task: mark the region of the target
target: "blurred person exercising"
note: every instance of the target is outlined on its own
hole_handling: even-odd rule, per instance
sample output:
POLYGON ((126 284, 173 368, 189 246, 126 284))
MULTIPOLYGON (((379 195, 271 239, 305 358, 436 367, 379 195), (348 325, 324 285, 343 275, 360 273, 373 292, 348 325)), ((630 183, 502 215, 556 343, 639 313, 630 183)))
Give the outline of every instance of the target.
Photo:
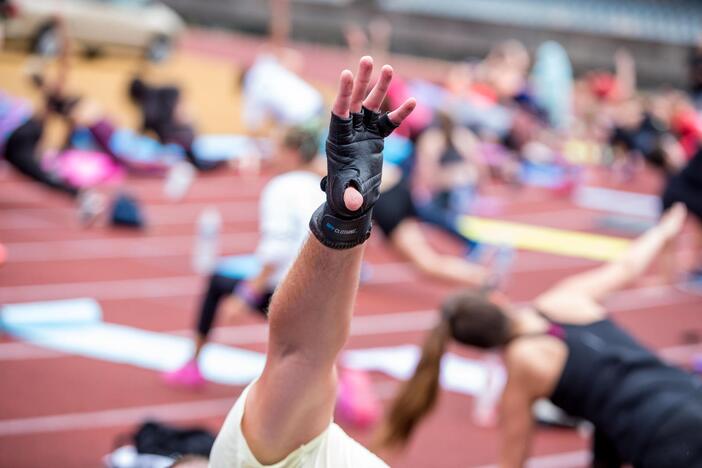
POLYGON ((234 279, 216 271, 209 279, 209 285, 201 303, 193 356, 181 369, 163 375, 169 384, 192 387, 200 386, 205 383, 198 366, 198 360, 212 328, 221 303, 228 321, 248 311, 266 315, 274 289, 280 283, 293 262, 307 236, 309 217, 324 200, 323 194, 319 189, 320 177, 313 164, 318 150, 317 136, 312 132, 300 129, 289 129, 282 135, 272 161, 273 167, 280 173, 269 181, 263 190, 259 204, 261 237, 255 255, 262 265, 261 272, 249 280, 234 279))
MULTIPOLYGON (((702 149, 700 149, 692 159, 682 165, 681 169, 669 176, 661 197, 662 209, 667 210, 676 203, 681 203, 685 205, 689 212, 693 214, 696 221, 692 232, 698 258, 696 259, 697 265, 693 267, 692 278, 695 282, 702 279, 702 258, 699 257, 700 247, 702 247, 702 149)), ((669 150, 661 150, 663 160, 670 157, 665 155, 675 154, 676 144, 668 143, 669 150)), ((680 161, 681 157, 673 158, 680 161)))
MULTIPOLYGON (((397 167, 387 164, 383 171, 383 182, 380 195, 373 212, 373 220, 394 250, 421 272, 428 277, 442 281, 464 286, 481 286, 491 289, 498 285, 500 278, 484 266, 471 262, 460 256, 440 253, 430 244, 421 226, 421 220, 413 198, 410 181, 397 167)), ((457 227, 449 226, 448 222, 436 223, 438 227, 464 242, 471 243, 470 239, 466 238, 459 233, 457 227)), ((499 261, 493 265, 499 267, 499 261)))
POLYGON ((586 419, 594 424, 593 467, 618 467, 627 462, 638 468, 702 467, 702 381, 678 368, 667 365, 610 319, 600 302, 609 294, 620 289, 642 275, 668 242, 679 234, 686 216, 685 207, 676 204, 667 212, 656 226, 634 241, 620 258, 596 269, 565 279, 535 299, 531 305, 517 308, 501 298, 465 292, 450 297, 443 305, 439 322, 426 338, 421 356, 413 377, 403 384, 387 415, 379 434, 380 445, 386 448, 402 446, 408 441, 415 427, 434 407, 438 395, 441 358, 449 342, 502 351, 508 378, 501 399, 501 438, 500 467, 520 467, 526 463, 534 430, 532 406, 537 399, 547 398, 570 415, 586 419))
POLYGON ((477 137, 467 128, 457 125, 448 113, 439 111, 436 116, 436 124, 428 128, 419 135, 416 147, 414 165, 412 171, 412 187, 413 197, 420 216, 424 221, 437 225, 472 248, 476 244, 457 231, 460 216, 468 214, 475 197, 480 181, 486 177, 486 170, 476 153, 477 137))
POLYGON ((325 106, 321 93, 302 78, 301 73, 304 69, 304 60, 302 55, 294 49, 287 47, 291 28, 290 4, 289 0, 273 0, 270 4, 269 42, 261 47, 252 63, 247 66, 240 76, 240 85, 243 96, 242 105, 242 115, 244 124, 249 132, 257 134, 265 133, 273 126, 309 126, 313 123, 321 123, 325 106))
POLYGON ((279 466, 314 467, 386 467, 385 463, 347 435, 332 420, 336 391, 336 359, 348 337, 365 241, 370 233, 373 206, 378 198, 381 179, 383 140, 413 109, 415 100, 408 100, 390 114, 379 114, 378 110, 392 77, 392 68, 384 65, 377 83, 364 101, 372 70, 372 59, 364 57, 360 62, 356 79, 347 69, 341 73, 339 92, 334 103, 327 145, 328 173, 322 184, 327 199, 312 216, 309 227, 312 233, 272 299, 269 316, 270 322, 266 363, 262 375, 245 389, 227 417, 212 450, 210 464, 211 468, 279 466))
POLYGON ((321 94, 297 73, 301 58, 295 51, 268 48, 261 51, 253 63, 245 72, 242 77, 243 106, 242 113, 245 124, 248 130, 255 133, 264 131, 273 124, 280 126, 290 126, 307 125, 311 122, 321 120, 324 107, 324 102, 321 94))
POLYGON ((43 107, 15 129, 8 135, 4 148, 4 157, 7 162, 23 175, 56 192, 66 195, 77 203, 81 222, 88 224, 93 221, 103 208, 104 201, 100 195, 90 189, 82 189, 73 185, 43 167, 41 162, 43 153, 45 126, 49 117, 55 114, 62 115, 73 111, 80 99, 74 97, 65 97, 64 90, 68 65, 68 44, 62 21, 58 17, 55 21, 61 33, 64 46, 61 48, 56 79, 50 83, 46 83, 43 78, 36 75, 32 76, 33 81, 41 90, 43 94, 43 107))
POLYGON ((139 109, 141 116, 141 132, 152 132, 163 145, 174 144, 182 148, 186 160, 199 171, 206 171, 222 167, 223 161, 206 161, 197 154, 195 142, 198 135, 193 119, 184 102, 181 89, 173 85, 165 85, 161 86, 150 83, 145 79, 143 71, 135 76, 129 83, 128 94, 131 102, 139 109))

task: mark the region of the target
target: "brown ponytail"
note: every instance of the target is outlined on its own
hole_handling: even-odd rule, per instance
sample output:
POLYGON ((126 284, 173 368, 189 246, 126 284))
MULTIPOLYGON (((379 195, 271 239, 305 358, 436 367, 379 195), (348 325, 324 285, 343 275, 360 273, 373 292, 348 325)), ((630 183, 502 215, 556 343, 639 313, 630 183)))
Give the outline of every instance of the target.
POLYGON ((381 426, 375 443, 379 449, 400 447, 406 444, 417 424, 433 409, 438 396, 441 359, 445 351, 450 333, 449 322, 443 317, 426 338, 422 349, 422 353, 413 376, 407 381, 403 383, 381 426))

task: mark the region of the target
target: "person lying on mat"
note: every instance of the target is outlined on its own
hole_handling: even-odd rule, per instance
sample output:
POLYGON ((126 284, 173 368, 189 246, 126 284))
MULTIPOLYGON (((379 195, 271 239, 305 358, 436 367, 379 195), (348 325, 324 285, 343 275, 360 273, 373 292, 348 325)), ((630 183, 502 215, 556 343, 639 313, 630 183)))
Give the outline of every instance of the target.
POLYGON ((347 69, 341 73, 339 92, 333 106, 330 130, 326 145, 328 173, 321 184, 327 199, 312 216, 309 225, 312 233, 274 295, 269 310, 269 335, 266 362, 262 375, 245 389, 227 417, 211 452, 210 467, 215 468, 277 466, 313 467, 385 467, 385 463, 347 435, 332 420, 337 387, 336 359, 348 337, 365 242, 370 234, 373 206, 378 198, 381 179, 383 141, 412 111, 416 102, 411 98, 389 114, 377 113, 393 75, 392 67, 384 66, 376 84, 364 100, 373 68, 372 58, 363 57, 356 78, 347 69))
MULTIPOLYGON (((47 85, 42 81, 36 84, 42 88, 43 106, 17 127, 10 131, 4 145, 4 159, 22 175, 57 193, 64 194, 76 203, 79 213, 80 221, 85 225, 92 223, 104 208, 104 197, 93 190, 80 188, 74 185, 54 172, 47 170, 42 163, 46 140, 44 131, 49 117, 60 110, 68 112, 76 107, 79 99, 63 97, 63 91, 68 65, 68 51, 67 42, 64 37, 65 46, 61 50, 61 54, 58 61, 57 77, 51 85, 47 85)), ((60 33, 65 36, 64 28, 59 28, 60 33)), ((62 20, 56 24, 63 25, 62 20)))
POLYGON ((638 468, 665 468, 702 466, 702 381, 680 369, 667 365, 610 319, 600 302, 609 294, 620 289, 642 275, 668 242, 679 234, 686 218, 686 209, 679 204, 672 207, 653 228, 634 241, 620 258, 595 269, 563 280, 519 310, 505 301, 465 291, 449 298, 443 304, 439 322, 427 336, 414 376, 401 387, 379 432, 379 446, 388 449, 405 445, 416 426, 431 410, 437 400, 441 358, 449 342, 502 351, 508 377, 502 396, 500 420, 501 440, 500 467, 522 467, 527 460, 534 429, 532 406, 537 399, 547 398, 570 415, 591 421, 595 425, 593 466, 613 467, 628 463, 638 468))
POLYGON ((197 325, 193 356, 179 369, 163 375, 168 384, 197 388, 205 382, 198 367, 198 360, 212 328, 220 305, 226 310, 227 319, 231 320, 247 311, 256 312, 266 315, 274 289, 282 280, 307 236, 309 217, 324 200, 324 194, 319 190, 320 176, 315 170, 314 162, 318 147, 316 134, 300 129, 290 129, 283 134, 273 155, 272 165, 279 171, 278 175, 269 181, 263 190, 259 204, 261 238, 255 255, 262 265, 260 272, 254 277, 246 279, 232 278, 223 271, 217 271, 210 277, 208 287, 202 301, 197 325))
MULTIPOLYGON (((413 199, 409 179, 389 163, 383 171, 383 182, 380 195, 373 212, 373 221, 392 248, 426 277, 462 286, 482 286, 493 288, 501 281, 495 267, 500 267, 500 259, 493 257, 493 263, 489 268, 460 256, 440 253, 430 243, 421 227, 421 219, 413 199)), ((457 226, 451 227, 448 222, 436 227, 467 244, 471 241, 460 233, 457 226)), ((500 249, 501 254, 509 254, 508 249, 500 249)))

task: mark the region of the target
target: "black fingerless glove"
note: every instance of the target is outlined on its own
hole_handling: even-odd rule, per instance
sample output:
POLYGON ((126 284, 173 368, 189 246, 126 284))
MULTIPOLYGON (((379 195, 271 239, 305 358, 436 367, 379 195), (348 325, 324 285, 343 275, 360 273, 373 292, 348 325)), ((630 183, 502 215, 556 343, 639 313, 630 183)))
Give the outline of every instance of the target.
POLYGON ((317 239, 326 246, 335 249, 344 249, 351 248, 363 243, 369 237, 371 228, 372 208, 379 197, 383 160, 382 155, 384 140, 397 126, 391 122, 387 114, 380 114, 364 108, 361 113, 353 113, 349 118, 344 119, 332 114, 326 146, 328 173, 321 181, 321 188, 326 194, 327 201, 316 210, 310 221, 310 229, 317 239), (359 191, 363 198, 363 204, 357 211, 347 210, 344 200, 344 192, 350 186, 359 191))

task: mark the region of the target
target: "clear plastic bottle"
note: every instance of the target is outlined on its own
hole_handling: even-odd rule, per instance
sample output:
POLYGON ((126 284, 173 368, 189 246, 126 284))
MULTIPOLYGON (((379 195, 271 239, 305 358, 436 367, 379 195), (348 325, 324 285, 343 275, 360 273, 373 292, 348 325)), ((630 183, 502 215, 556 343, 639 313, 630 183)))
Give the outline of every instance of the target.
POLYGON ((169 170, 163 186, 163 193, 166 198, 173 201, 178 201, 184 198, 191 186, 196 176, 195 170, 189 162, 185 161, 175 163, 169 170))
POLYGON ((219 252, 219 237, 222 221, 220 212, 215 207, 207 207, 200 215, 198 219, 196 237, 192 260, 193 269, 199 274, 209 274, 213 269, 218 258, 219 252))

